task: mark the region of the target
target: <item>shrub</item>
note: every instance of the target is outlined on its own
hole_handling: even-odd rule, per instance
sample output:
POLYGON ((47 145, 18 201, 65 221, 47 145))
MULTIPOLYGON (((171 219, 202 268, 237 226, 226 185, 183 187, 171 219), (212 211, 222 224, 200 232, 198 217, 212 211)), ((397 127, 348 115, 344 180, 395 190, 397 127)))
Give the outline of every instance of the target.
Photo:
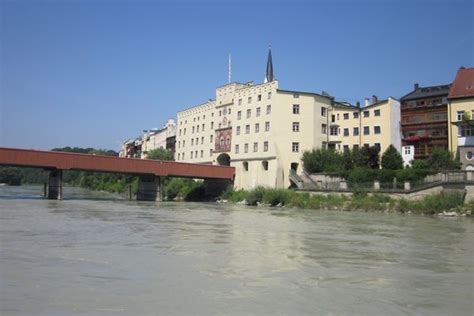
POLYGON ((328 172, 334 172, 339 170, 342 163, 342 158, 341 154, 334 150, 330 149, 314 149, 310 151, 304 151, 303 154, 302 159, 305 170, 311 173, 328 172))
POLYGON ((154 160, 158 160, 173 161, 174 159, 174 157, 173 152, 172 152, 169 150, 161 148, 157 148, 149 151, 146 157, 148 159, 154 160))
POLYGON ((285 189, 272 189, 268 190, 265 190, 262 197, 262 201, 267 204, 270 204, 271 206, 275 206, 281 203, 283 205, 287 204, 289 200, 290 195, 290 191, 289 191, 285 189))
POLYGON ((223 193, 220 198, 223 199, 228 200, 235 203, 238 202, 242 201, 246 199, 247 192, 242 189, 238 190, 235 190, 231 188, 230 188, 223 192, 223 193))
POLYGON ((387 169, 394 170, 403 169, 403 159, 399 152, 392 146, 394 145, 390 145, 383 154, 381 164, 383 169, 387 169))
POLYGON ((434 147, 430 155, 426 159, 426 164, 430 169, 439 171, 441 170, 445 170, 460 169, 461 164, 458 160, 454 159, 453 155, 448 149, 438 148, 434 147))
POLYGON ((265 190, 265 188, 261 187, 256 187, 256 188, 248 192, 246 196, 247 205, 257 205, 257 203, 262 202, 263 197, 265 190))

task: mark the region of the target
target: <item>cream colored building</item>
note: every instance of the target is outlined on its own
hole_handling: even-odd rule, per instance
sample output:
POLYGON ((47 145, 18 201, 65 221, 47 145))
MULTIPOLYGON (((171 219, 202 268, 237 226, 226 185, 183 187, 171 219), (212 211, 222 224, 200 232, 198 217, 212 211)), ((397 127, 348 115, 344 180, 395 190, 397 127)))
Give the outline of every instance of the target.
POLYGON ((176 135, 176 124, 174 119, 168 119, 167 123, 160 129, 152 129, 148 131, 144 131, 144 135, 142 136, 141 159, 145 159, 149 151, 160 148, 165 149, 167 148, 167 139, 176 135))
POLYGON ((342 151, 348 149, 359 148, 363 146, 374 146, 379 147, 381 154, 392 144, 400 153, 401 149, 401 127, 400 104, 397 100, 390 98, 380 101, 374 96, 370 104, 367 99, 365 107, 356 107, 342 103, 334 102, 328 117, 328 124, 327 141, 328 147, 342 151))
POLYGON ((459 158, 463 166, 463 169, 474 170, 474 68, 464 68, 460 68, 452 85, 448 97, 448 134, 449 148, 452 153, 459 158))
POLYGON ((277 188, 286 188, 291 185, 290 172, 302 173, 301 155, 304 151, 329 146, 341 150, 358 146, 379 144, 382 150, 392 144, 400 151, 400 103, 392 98, 361 108, 337 103, 330 95, 279 89, 279 82, 273 79, 273 70, 270 54, 265 83, 261 84, 245 83, 229 83, 216 89, 215 99, 177 113, 177 127, 175 160, 183 162, 228 165, 236 167, 234 187, 248 189, 258 186, 265 186, 277 188), (354 134, 355 127, 359 128, 359 135, 354 134), (365 134, 366 126, 370 131, 365 134), (346 136, 345 128, 349 130, 346 136))

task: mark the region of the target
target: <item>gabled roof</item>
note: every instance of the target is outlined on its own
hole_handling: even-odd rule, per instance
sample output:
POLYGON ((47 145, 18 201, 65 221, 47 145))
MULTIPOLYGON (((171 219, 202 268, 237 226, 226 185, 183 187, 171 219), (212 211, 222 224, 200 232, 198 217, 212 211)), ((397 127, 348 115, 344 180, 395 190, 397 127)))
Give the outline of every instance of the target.
POLYGON ((400 98, 401 101, 404 101, 425 98, 430 97, 434 97, 439 96, 448 95, 451 85, 449 84, 447 85, 443 85, 424 87, 418 87, 411 92, 400 98))
POLYGON ((455 79, 451 87, 448 98, 452 99, 470 97, 474 97, 474 68, 467 68, 461 67, 458 71, 455 79))

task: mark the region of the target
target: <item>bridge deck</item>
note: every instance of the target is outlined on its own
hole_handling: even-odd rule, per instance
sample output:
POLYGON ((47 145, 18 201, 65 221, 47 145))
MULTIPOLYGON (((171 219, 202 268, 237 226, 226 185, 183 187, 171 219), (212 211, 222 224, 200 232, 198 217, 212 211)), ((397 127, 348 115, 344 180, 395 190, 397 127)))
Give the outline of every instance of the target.
POLYGON ((50 169, 94 171, 101 172, 108 172, 134 174, 152 174, 158 176, 168 176, 185 177, 209 179, 221 179, 234 180, 235 167, 198 164, 164 161, 138 159, 96 155, 61 152, 30 150, 25 149, 5 148, 0 148, 0 165, 18 166, 25 167, 34 167, 50 169))

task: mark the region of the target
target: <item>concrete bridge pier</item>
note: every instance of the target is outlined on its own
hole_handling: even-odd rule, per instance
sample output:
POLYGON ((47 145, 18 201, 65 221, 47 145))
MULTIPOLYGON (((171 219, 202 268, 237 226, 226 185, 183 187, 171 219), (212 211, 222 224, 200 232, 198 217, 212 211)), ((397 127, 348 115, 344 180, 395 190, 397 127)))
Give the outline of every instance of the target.
POLYGON ((137 201, 161 201, 161 179, 159 176, 151 175, 140 175, 139 178, 137 196, 137 201))
POLYGON ((52 199, 61 200, 63 199, 63 187, 62 170, 54 169, 55 170, 50 170, 48 180, 48 199, 52 199))

